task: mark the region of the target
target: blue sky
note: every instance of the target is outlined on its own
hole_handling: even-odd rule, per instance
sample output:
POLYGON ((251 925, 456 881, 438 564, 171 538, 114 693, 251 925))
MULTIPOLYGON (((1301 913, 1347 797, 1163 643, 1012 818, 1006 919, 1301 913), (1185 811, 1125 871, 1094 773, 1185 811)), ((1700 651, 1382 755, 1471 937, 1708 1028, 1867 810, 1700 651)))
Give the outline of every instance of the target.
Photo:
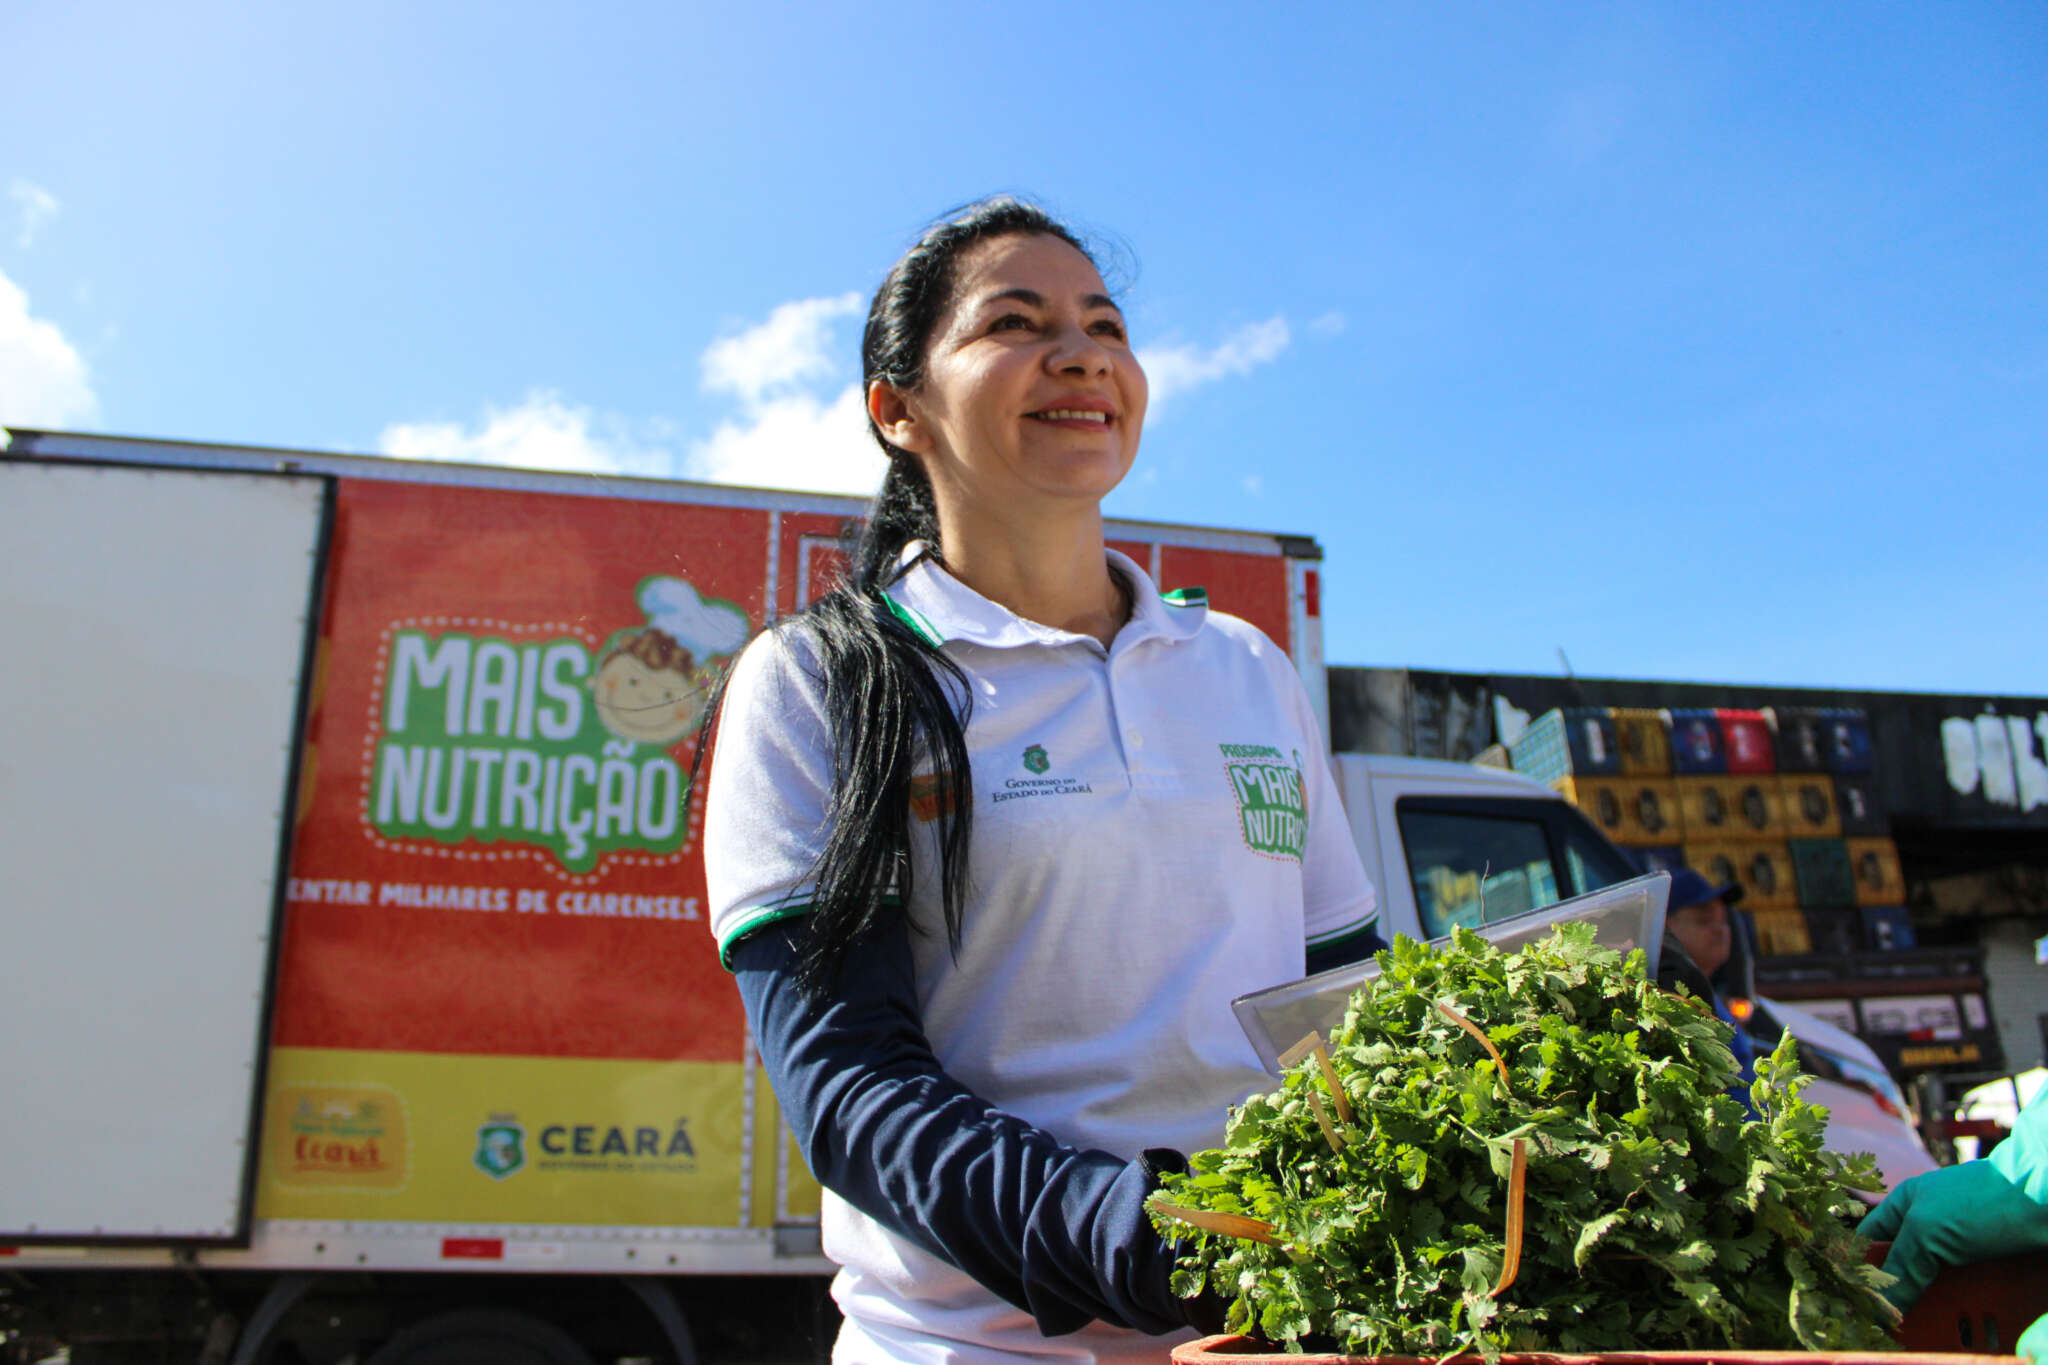
POLYGON ((988 191, 1022 191, 1107 238, 1156 395, 1137 472, 1109 504, 1119 516, 1309 533, 1325 550, 1327 653, 1332 662, 1501 671, 1588 675, 2048 694, 2048 10, 2037 4, 840 6, 95 4, 16 0, 0 10, 0 424, 861 489, 874 475, 854 417, 856 315, 883 270, 927 218, 988 191))

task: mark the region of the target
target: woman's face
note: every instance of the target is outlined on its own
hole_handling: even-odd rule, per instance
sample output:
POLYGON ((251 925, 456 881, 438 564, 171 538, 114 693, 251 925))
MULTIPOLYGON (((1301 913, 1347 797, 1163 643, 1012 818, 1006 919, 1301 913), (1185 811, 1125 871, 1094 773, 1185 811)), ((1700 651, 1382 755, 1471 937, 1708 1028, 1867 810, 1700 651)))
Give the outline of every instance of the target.
POLYGON ((957 261, 953 297, 939 316, 929 343, 923 384, 908 394, 880 382, 869 392, 870 409, 886 437, 921 458, 943 506, 965 502, 1007 514, 1040 509, 1053 502, 1097 504, 1129 471, 1137 451, 1147 399, 1146 379, 1130 347, 1121 312, 1109 298, 1098 272, 1082 253, 1054 236, 1017 234, 979 243, 957 261))

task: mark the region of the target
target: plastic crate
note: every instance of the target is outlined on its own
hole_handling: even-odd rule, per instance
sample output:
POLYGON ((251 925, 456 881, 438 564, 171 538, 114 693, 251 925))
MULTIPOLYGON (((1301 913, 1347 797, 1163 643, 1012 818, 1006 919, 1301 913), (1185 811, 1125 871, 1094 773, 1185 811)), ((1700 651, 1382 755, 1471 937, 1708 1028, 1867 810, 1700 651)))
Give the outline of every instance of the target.
POLYGON ((1862 921, 1864 938, 1872 951, 1897 951, 1916 948, 1917 941, 1908 910, 1902 906, 1873 906, 1861 908, 1858 913, 1862 921))
POLYGON ((1672 771, 1675 775, 1725 775, 1727 771, 1726 749, 1717 711, 1711 709, 1679 708, 1666 711, 1669 724, 1672 771))
MULTIPOLYGON (((1686 865, 1698 872, 1711 883, 1717 886, 1730 883, 1743 884, 1738 865, 1741 854, 1741 846, 1732 842, 1705 841, 1687 843, 1684 847, 1686 865)), ((1749 891, 1745 885, 1745 899, 1749 891)))
POLYGON ((1730 780, 1720 777, 1683 777, 1675 779, 1679 799, 1682 827, 1688 841, 1702 842, 1717 841, 1739 837, 1738 816, 1735 807, 1737 794, 1730 780))
POLYGON ((1763 774, 1776 772, 1775 747, 1769 723, 1760 711, 1720 709, 1717 714, 1724 741, 1726 769, 1729 774, 1763 774))
POLYGON ((1890 832, 1889 821, 1875 778, 1870 776, 1837 776, 1833 780, 1841 834, 1845 836, 1866 836, 1885 835, 1890 832))
POLYGON ((1831 837, 1840 835, 1841 826, 1834 779, 1814 773, 1779 777, 1780 807, 1787 837, 1831 837))
POLYGON ((1774 775, 1735 777, 1728 779, 1733 791, 1732 808, 1735 814, 1735 827, 1743 837, 1778 841, 1790 836, 1786 821, 1782 787, 1774 775))
POLYGON ((1854 893, 1858 906, 1884 906, 1900 904, 1905 898, 1905 888, 1900 860, 1893 840, 1887 836, 1844 839, 1844 843, 1849 859, 1854 880, 1854 893))
POLYGON ((1863 917, 1859 911, 1843 909, 1803 910, 1812 951, 1816 954, 1835 957, 1847 957, 1866 950, 1863 917))
POLYGON ((1613 723, 1604 708, 1562 708, 1545 712, 1530 723, 1521 736, 1509 746, 1510 763, 1515 771, 1525 773, 1541 782, 1551 783, 1568 776, 1619 775, 1623 769, 1613 723))
POLYGON ((1676 784, 1668 779, 1590 778, 1569 777, 1551 784, 1591 819, 1613 842, 1632 847, 1668 845, 1682 834, 1676 784))
POLYGON ((1738 878, 1744 889, 1743 907, 1747 909, 1797 909, 1796 881, 1787 844, 1783 841, 1759 841, 1736 846, 1738 878))
POLYGON ((1822 711, 1823 743, 1829 772, 1839 775, 1865 775, 1874 771, 1875 754, 1867 717, 1861 709, 1840 708, 1822 711))
POLYGON ((1804 914, 1797 910, 1757 910, 1749 912, 1755 926, 1759 952, 1765 956, 1791 956, 1808 955, 1814 950, 1804 914))
POLYGON ((1741 910, 1789 910, 1798 908, 1789 857, 1782 842, 1746 841, 1688 841, 1684 848, 1687 865, 1716 885, 1732 883, 1742 888, 1741 910))
POLYGON ((1675 782, 1667 779, 1625 779, 1637 835, 1636 844, 1669 844, 1672 839, 1683 837, 1682 815, 1675 782))
POLYGON ((1817 708, 1766 708, 1761 713, 1773 731, 1776 767, 1780 773, 1820 773, 1830 771, 1824 732, 1823 712, 1817 708))
MULTIPOLYGON (((2034 1253, 1943 1269, 1905 1317, 1897 1336, 1903 1351, 1918 1353, 1948 1352, 1979 1353, 1978 1362, 2008 1359, 2025 1328, 2048 1312, 2048 1254, 2034 1253)), ((1888 1242, 1872 1245, 1871 1261, 1881 1264, 1888 1242)), ((1898 1355, 1896 1361, 1911 1362, 1912 1355, 1898 1355)))
POLYGON ((1619 843, 1632 842, 1625 837, 1629 827, 1622 795, 1622 782, 1618 779, 1602 779, 1566 777, 1552 781, 1551 785, 1600 829, 1609 839, 1619 843))
POLYGON ((1683 828, 1688 839, 1754 839, 1781 840, 1787 836, 1781 786, 1775 776, 1677 778, 1683 828))
POLYGON ((1663 777, 1672 774, 1668 721, 1662 709, 1611 708, 1609 713, 1614 725, 1621 756, 1621 774, 1628 776, 1663 777))
POLYGON ((1788 841, 1800 908, 1856 907, 1857 903, 1856 888, 1847 848, 1844 840, 1823 838, 1796 838, 1788 841))

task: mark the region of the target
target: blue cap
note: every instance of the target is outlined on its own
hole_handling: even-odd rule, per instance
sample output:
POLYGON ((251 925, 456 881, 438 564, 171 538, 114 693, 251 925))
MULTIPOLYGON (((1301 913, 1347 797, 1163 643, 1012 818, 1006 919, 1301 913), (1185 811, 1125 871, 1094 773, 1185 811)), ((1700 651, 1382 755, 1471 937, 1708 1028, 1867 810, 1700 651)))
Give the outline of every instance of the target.
POLYGON ((1701 874, 1689 868, 1682 868, 1673 872, 1666 913, 1679 910, 1717 898, 1731 908, 1741 899, 1744 893, 1740 885, 1733 882, 1717 887, 1701 874))

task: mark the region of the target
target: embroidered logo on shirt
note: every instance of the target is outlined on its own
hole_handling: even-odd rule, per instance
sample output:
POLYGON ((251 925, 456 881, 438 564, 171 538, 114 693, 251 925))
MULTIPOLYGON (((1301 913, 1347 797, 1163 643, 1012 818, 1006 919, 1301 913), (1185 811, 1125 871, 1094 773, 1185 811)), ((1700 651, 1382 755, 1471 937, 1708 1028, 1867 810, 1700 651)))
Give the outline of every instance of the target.
POLYGON ((1024 750, 1021 758, 1022 766, 1034 776, 1026 778, 1011 777, 1002 782, 1003 789, 992 794, 992 804, 1039 796, 1063 796, 1092 794, 1092 784, 1075 776, 1045 776, 1052 765, 1045 746, 1034 744, 1024 750))
POLYGON ((1290 761, 1274 747, 1263 745, 1222 744, 1218 747, 1227 761, 1225 767, 1239 809, 1241 829, 1247 848, 1260 855, 1301 862, 1306 841, 1305 785, 1301 756, 1297 750, 1290 761))

